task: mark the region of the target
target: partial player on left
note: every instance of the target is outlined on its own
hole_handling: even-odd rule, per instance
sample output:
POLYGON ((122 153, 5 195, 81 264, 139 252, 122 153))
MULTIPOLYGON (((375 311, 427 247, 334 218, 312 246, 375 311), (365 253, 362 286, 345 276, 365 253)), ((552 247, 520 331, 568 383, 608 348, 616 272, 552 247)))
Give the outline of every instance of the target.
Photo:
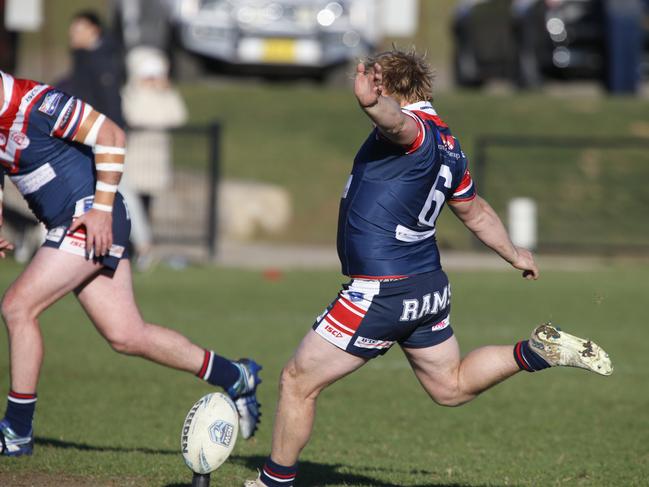
MULTIPOLYGON (((22 273, 5 292, 0 309, 8 331, 10 347, 11 384, 5 415, 0 422, 0 454, 11 456, 31 454, 33 447, 32 423, 37 398, 36 391, 43 355, 43 343, 38 321, 39 313, 72 291, 99 333, 120 353, 139 356, 166 366, 193 373, 213 385, 222 387, 237 405, 242 436, 247 439, 254 434, 261 416, 256 396, 260 366, 251 359, 232 361, 194 344, 176 331, 146 322, 141 317, 134 298, 127 252, 130 224, 127 207, 117 188, 125 167, 125 134, 117 125, 83 101, 35 81, 17 79, 0 70, 0 227, 2 223, 2 186, 6 173, 24 197, 33 213, 48 229, 46 241, 22 273)), ((0 257, 13 248, 11 243, 0 237, 0 257)))

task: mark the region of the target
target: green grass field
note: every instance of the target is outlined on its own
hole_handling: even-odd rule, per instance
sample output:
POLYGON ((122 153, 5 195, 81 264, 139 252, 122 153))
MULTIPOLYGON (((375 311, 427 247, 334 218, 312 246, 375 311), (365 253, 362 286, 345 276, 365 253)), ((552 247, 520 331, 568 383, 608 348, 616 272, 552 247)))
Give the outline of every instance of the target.
MULTIPOLYGON (((609 379, 575 369, 552 370, 533 375, 521 374, 462 408, 448 409, 433 405, 421 389, 397 348, 325 392, 319 403, 319 413, 312 441, 303 453, 298 486, 438 486, 553 485, 646 486, 649 478, 649 362, 646 351, 649 336, 646 325, 647 268, 626 265, 585 272, 547 271, 538 282, 526 282, 513 272, 450 272, 453 287, 453 324, 464 351, 486 343, 511 343, 528 335, 534 324, 550 319, 574 332, 597 340, 610 352, 617 370, 609 379)), ((47 348, 39 395, 36 423, 36 450, 33 458, 0 459, 0 486, 145 486, 174 487, 190 485, 190 474, 179 453, 179 433, 185 414, 194 401, 211 389, 195 378, 112 352, 96 333, 73 299, 67 298, 45 313, 41 321, 47 348)), ((239 441, 230 460, 213 475, 213 486, 235 486, 253 475, 269 449, 278 373, 317 313, 334 297, 342 278, 334 272, 290 272, 278 281, 266 281, 260 273, 194 267, 183 272, 161 268, 134 278, 143 315, 149 320, 172 325, 197 342, 234 358, 252 355, 265 365, 260 393, 265 419, 254 441, 239 441)), ((0 264, 0 289, 5 289, 21 268, 4 260, 0 264)), ((4 353, 0 362, 0 391, 7 391, 8 359, 4 353)), ((7 350, 6 338, 2 332, 0 350, 7 350)))

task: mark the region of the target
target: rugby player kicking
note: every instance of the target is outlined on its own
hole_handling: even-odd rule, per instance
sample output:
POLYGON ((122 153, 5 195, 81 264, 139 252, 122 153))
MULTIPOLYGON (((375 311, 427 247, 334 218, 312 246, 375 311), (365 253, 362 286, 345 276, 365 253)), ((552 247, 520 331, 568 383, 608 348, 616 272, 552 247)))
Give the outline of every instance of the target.
MULTIPOLYGON (((117 352, 139 356, 163 365, 195 374, 209 383, 224 388, 237 405, 242 436, 247 439, 254 434, 260 415, 256 395, 260 366, 251 359, 232 361, 194 344, 178 332, 143 321, 135 302, 127 253, 130 224, 124 201, 117 189, 123 170, 125 155, 125 134, 116 124, 84 102, 44 84, 18 79, 0 71, 0 183, 6 173, 26 200, 34 214, 48 229, 46 240, 22 273, 6 291, 1 304, 1 312, 8 332, 10 352, 10 389, 5 415, 0 424, 0 454, 8 456, 31 454, 33 449, 32 423, 37 396, 36 391, 43 355, 43 341, 37 318, 44 310, 67 294, 73 292, 95 327, 117 352)), ((0 237, 0 257, 13 248, 10 243, 0 237)), ((2 201, 0 185, 0 226, 2 201)))
POLYGON ((499 217, 484 199, 478 197, 461 146, 430 104, 432 83, 430 67, 414 52, 385 52, 357 67, 354 90, 359 105, 375 126, 357 153, 351 174, 343 191, 340 209, 337 246, 343 273, 351 278, 309 331, 282 372, 271 452, 257 479, 246 481, 245 486, 293 486, 299 454, 309 440, 314 420, 317 396, 323 389, 399 343, 424 389, 437 404, 456 407, 473 399, 482 392, 522 370, 531 372, 554 366, 576 366, 608 376, 613 370, 607 354, 592 341, 571 336, 546 323, 533 330, 531 338, 513 345, 480 347, 462 358, 449 319, 451 288, 441 266, 435 235, 435 222, 445 203, 480 240, 529 279, 538 279, 539 271, 530 252, 513 245, 499 217))

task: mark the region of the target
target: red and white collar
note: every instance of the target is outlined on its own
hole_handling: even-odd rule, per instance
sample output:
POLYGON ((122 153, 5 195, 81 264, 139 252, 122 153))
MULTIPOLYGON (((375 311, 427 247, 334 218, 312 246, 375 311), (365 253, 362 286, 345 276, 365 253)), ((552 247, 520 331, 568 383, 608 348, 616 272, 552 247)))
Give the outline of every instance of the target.
POLYGON ((433 115, 438 115, 432 106, 432 104, 428 101, 420 101, 401 107, 404 109, 412 111, 424 111, 433 115))

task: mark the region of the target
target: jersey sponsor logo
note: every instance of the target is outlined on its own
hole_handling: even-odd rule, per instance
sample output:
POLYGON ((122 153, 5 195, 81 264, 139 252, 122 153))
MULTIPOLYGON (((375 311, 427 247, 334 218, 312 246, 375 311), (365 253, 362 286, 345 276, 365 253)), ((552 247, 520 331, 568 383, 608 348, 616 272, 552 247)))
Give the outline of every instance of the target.
POLYGON ((27 135, 21 132, 16 131, 12 131, 9 135, 9 139, 13 142, 18 150, 23 150, 29 146, 30 140, 27 135))
POLYGON ((400 322, 413 321, 417 320, 427 315, 435 315, 450 306, 450 300, 451 296, 450 285, 446 285, 442 290, 427 294, 422 297, 420 302, 419 298, 409 299, 402 300, 402 314, 400 318, 400 322))
POLYGON ((28 195, 34 193, 51 181, 56 178, 56 174, 50 163, 47 163, 31 172, 20 176, 10 176, 10 178, 22 195, 28 195))
POLYGON ((109 255, 113 257, 119 258, 121 259, 124 254, 125 250, 124 246, 112 244, 109 250, 109 255))
POLYGON ((440 322, 436 324, 431 327, 431 331, 438 331, 447 328, 450 324, 450 319, 451 318, 447 317, 440 322))
POLYGON ((64 238, 62 242, 59 247, 59 249, 68 253, 79 256, 90 258, 92 257, 92 251, 89 257, 87 253, 86 248, 85 235, 81 235, 77 233, 73 234, 68 234, 64 238))
POLYGON ((454 152, 444 145, 442 144, 438 144, 437 148, 444 152, 448 157, 451 157, 458 160, 462 157, 465 157, 462 155, 461 157, 460 153, 454 152))
POLYGON ((347 294, 352 302, 359 302, 363 300, 364 298, 364 293, 356 291, 349 291, 347 294))
POLYGON ((63 97, 63 93, 57 91, 53 91, 46 94, 43 101, 37 110, 51 117, 55 114, 58 107, 59 103, 63 97))
POLYGON ((66 227, 60 226, 62 227, 56 227, 49 230, 46 236, 46 240, 56 242, 60 242, 64 236, 66 232, 66 227))
POLYGON ((456 139, 451 135, 447 135, 440 132, 440 137, 442 140, 444 147, 451 151, 455 148, 456 143, 456 139))
POLYGON ((394 343, 394 341, 385 341, 363 337, 358 336, 355 340, 354 345, 359 348, 374 349, 383 349, 390 348, 394 343))
POLYGON ((330 325, 329 324, 325 324, 323 329, 336 338, 342 338, 343 334, 339 331, 334 328, 330 325))
POLYGON ((76 202, 75 207, 75 211, 73 216, 76 217, 80 216, 84 214, 90 210, 94 201, 94 196, 89 196, 81 199, 76 202))

